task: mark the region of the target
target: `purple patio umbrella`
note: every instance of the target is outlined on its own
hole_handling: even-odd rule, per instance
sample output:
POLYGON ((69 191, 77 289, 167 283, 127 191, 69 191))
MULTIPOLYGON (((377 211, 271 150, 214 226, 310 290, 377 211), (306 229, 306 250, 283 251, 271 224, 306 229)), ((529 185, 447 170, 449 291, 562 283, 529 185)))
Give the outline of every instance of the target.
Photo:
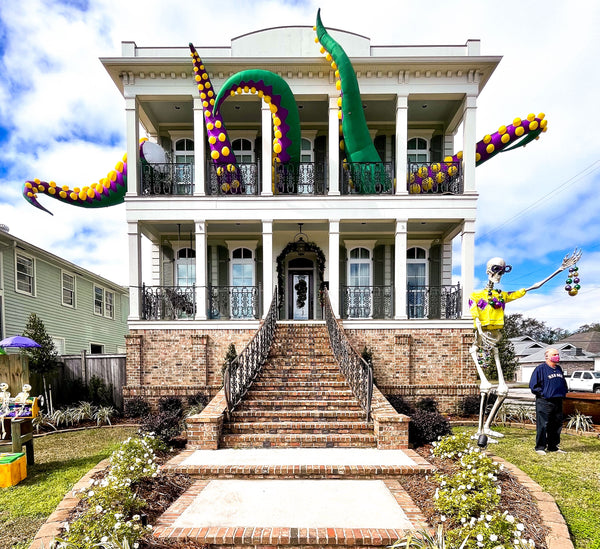
POLYGON ((38 343, 31 339, 23 336, 16 335, 11 337, 6 338, 0 341, 0 347, 5 348, 10 347, 23 348, 42 347, 38 343))

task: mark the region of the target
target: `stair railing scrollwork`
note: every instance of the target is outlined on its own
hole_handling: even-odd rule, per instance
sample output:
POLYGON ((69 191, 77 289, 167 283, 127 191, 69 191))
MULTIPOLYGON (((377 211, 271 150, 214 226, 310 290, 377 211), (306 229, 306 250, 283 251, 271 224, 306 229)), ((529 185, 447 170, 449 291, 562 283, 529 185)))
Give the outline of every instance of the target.
POLYGON ((224 373, 224 387, 228 413, 232 412, 242 399, 249 389, 253 381, 260 371, 269 353, 275 332, 278 315, 277 294, 277 287, 275 287, 271 304, 268 312, 263 322, 251 340, 240 354, 229 364, 224 373))
POLYGON ((338 320, 335 318, 327 290, 323 288, 323 316, 326 322, 332 350, 340 368, 355 395, 366 413, 366 421, 370 421, 373 389, 373 374, 372 367, 365 361, 351 344, 338 320))

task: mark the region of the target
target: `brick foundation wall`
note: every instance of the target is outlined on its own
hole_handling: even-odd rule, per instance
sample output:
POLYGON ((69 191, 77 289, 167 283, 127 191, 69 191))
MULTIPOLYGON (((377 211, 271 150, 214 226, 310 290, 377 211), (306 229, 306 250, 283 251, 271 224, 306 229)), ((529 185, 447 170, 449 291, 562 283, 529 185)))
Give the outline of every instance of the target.
POLYGON ((221 368, 230 343, 235 345, 236 351, 240 353, 256 331, 251 329, 203 330, 176 330, 157 329, 155 330, 131 330, 126 339, 127 351, 126 384, 123 388, 124 402, 138 395, 148 401, 152 407, 156 408, 159 398, 169 396, 176 396, 184 399, 198 393, 206 394, 210 398, 214 397, 222 386, 221 368))
POLYGON ((473 344, 473 333, 471 329, 448 328, 444 329, 346 329, 344 329, 350 341, 360 353, 365 346, 372 351, 375 384, 384 395, 400 395, 407 401, 413 403, 425 397, 431 397, 436 400, 442 413, 452 413, 457 411, 457 405, 464 396, 479 393, 479 380, 468 349, 473 344))

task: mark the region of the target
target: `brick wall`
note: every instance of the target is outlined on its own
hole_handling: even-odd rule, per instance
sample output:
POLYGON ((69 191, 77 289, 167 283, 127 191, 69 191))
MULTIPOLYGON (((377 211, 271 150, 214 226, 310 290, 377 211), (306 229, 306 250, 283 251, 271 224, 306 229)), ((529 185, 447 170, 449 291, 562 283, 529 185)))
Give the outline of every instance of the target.
POLYGON ((468 349, 473 344, 473 334, 471 329, 426 329, 346 329, 346 334, 359 353, 366 346, 372 351, 374 375, 376 386, 386 395, 398 395, 413 403, 425 397, 433 397, 438 402, 441 413, 455 412, 457 403, 465 396, 479 393, 479 380, 468 349))

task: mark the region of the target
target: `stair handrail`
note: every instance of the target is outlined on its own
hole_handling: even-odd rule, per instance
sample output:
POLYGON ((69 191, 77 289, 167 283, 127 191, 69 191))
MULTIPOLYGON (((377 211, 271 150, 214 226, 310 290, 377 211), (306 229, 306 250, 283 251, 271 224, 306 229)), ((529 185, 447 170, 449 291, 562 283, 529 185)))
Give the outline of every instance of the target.
POLYGON ((241 352, 234 358, 224 371, 224 387, 228 413, 232 412, 246 394, 254 380, 260 371, 269 353, 273 339, 278 316, 277 295, 277 287, 275 287, 272 300, 268 312, 254 336, 241 352))
POLYGON ((349 341, 340 322, 334 315, 327 289, 323 287, 323 316, 326 322, 332 350, 340 368, 355 395, 366 413, 366 421, 370 421, 373 389, 373 373, 371 365, 364 360, 349 341))

